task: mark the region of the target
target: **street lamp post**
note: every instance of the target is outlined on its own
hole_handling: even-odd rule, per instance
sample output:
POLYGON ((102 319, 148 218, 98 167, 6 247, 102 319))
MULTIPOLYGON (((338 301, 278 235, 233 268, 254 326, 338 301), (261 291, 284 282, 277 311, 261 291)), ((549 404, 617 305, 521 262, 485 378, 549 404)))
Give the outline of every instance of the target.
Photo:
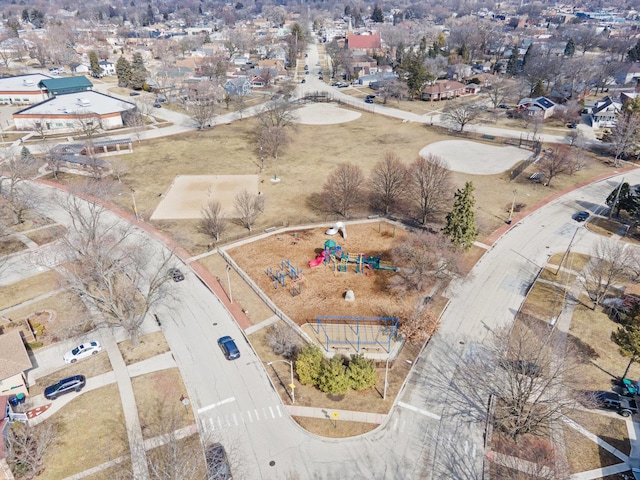
POLYGON ((385 375, 384 383, 383 400, 386 400, 386 396, 388 383, 388 372, 389 362, 390 352, 389 352, 386 360, 385 375))
POLYGON ((291 394, 292 404, 296 403, 295 402, 295 387, 293 373, 293 364, 291 361, 285 360, 276 360, 269 362, 266 364, 270 366, 274 363, 279 362, 283 362, 289 364, 290 368, 290 380, 291 382, 289 386, 291 389, 291 394))
POLYGON ((137 206, 135 198, 135 190, 131 188, 130 192, 132 199, 133 207, 135 218, 138 222, 139 219, 139 216, 137 208, 137 206))
POLYGON ((513 192, 513 198, 512 205, 510 210, 508 219, 506 223, 510 225, 512 221, 512 216, 514 211, 515 203, 516 196, 517 190, 514 189, 513 192))
POLYGON ((228 283, 229 297, 231 305, 233 302, 231 287, 230 280, 230 275, 229 273, 231 268, 230 265, 227 264, 226 266, 226 270, 228 283))

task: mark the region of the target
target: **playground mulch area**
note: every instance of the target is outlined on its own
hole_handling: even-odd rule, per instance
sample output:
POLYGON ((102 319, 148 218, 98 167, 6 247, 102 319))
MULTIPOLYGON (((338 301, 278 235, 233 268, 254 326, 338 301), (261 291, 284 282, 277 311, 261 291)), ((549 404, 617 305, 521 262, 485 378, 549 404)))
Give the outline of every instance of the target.
MULTIPOLYGON (((403 228, 383 222, 347 225, 347 239, 339 235, 329 236, 325 234, 326 228, 303 230, 277 235, 232 249, 228 252, 240 266, 274 302, 282 310, 299 325, 315 322, 317 315, 345 316, 384 316, 393 315, 395 301, 388 290, 388 283, 394 272, 364 268, 364 274, 356 273, 356 263, 348 263, 346 272, 338 272, 332 264, 310 268, 307 264, 323 250, 325 241, 329 239, 333 240, 352 256, 362 253, 374 256, 381 255, 382 262, 391 262, 390 252, 395 241, 407 235, 403 228), (286 276, 284 287, 266 274, 267 269, 283 271, 282 263, 288 261, 292 267, 300 270, 303 278, 300 295, 292 296, 292 279, 286 276), (355 299, 352 303, 345 300, 344 295, 349 289, 354 292, 355 299)), ((412 305, 413 299, 405 295, 404 304, 412 305)))

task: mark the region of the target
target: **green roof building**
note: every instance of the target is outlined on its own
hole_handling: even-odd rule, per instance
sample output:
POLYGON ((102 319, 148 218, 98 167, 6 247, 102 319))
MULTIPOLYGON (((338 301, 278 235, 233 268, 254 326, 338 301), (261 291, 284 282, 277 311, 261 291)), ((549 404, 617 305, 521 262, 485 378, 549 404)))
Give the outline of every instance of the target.
POLYGON ((93 89, 93 84, 86 76, 74 76, 70 77, 58 78, 44 79, 37 85, 48 92, 49 97, 62 94, 74 93, 88 91, 93 89))

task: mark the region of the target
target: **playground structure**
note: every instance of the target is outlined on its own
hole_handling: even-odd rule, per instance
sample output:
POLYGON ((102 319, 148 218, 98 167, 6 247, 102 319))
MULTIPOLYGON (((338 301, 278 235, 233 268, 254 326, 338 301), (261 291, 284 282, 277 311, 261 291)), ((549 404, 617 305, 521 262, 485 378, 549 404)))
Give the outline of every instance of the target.
POLYGON ((273 283, 274 289, 277 289, 279 285, 286 288, 287 278, 290 278, 291 294, 294 297, 302 293, 302 283, 304 283, 304 278, 301 269, 294 267, 288 259, 281 261, 280 268, 276 267, 275 268, 270 267, 265 270, 266 275, 270 278, 273 283))
POLYGON ((324 337, 323 344, 325 351, 329 352, 330 347, 336 350, 345 349, 354 349, 357 354, 366 349, 372 353, 383 351, 390 354, 392 339, 396 339, 398 332, 398 317, 371 317, 349 316, 316 316, 315 334, 320 335, 321 330, 324 337))
POLYGON ((308 262, 310 268, 323 264, 331 266, 334 272, 347 272, 347 268, 349 263, 355 264, 355 273, 367 273, 367 269, 397 271, 397 268, 389 263, 381 260, 381 254, 373 256, 363 253, 352 253, 346 252, 334 241, 330 239, 324 243, 324 250, 313 260, 308 262))
POLYGON ((347 238, 346 227, 344 223, 342 222, 336 222, 331 228, 325 231, 325 234, 328 235, 332 236, 338 233, 339 232, 341 233, 343 238, 345 239, 347 238))

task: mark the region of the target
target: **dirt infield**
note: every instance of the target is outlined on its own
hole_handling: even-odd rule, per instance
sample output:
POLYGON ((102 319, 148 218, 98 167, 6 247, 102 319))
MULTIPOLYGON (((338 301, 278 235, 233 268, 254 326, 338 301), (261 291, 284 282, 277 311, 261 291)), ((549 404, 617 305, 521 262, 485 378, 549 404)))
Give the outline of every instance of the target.
POLYGON ((467 174, 490 175, 501 173, 510 169, 519 162, 531 156, 531 151, 510 146, 503 147, 465 140, 448 140, 431 144, 420 150, 419 155, 423 157, 429 154, 437 155, 446 161, 450 170, 467 174))
POLYGON ((361 115, 361 113, 341 108, 332 104, 319 103, 312 104, 296 110, 297 118, 296 123, 312 125, 323 125, 344 123, 358 119, 361 115))
POLYGON ((234 199, 236 194, 244 190, 254 194, 258 194, 258 175, 177 175, 152 215, 150 220, 175 219, 195 219, 201 217, 201 208, 210 198, 214 198, 221 203, 223 214, 228 217, 232 216, 234 199))

